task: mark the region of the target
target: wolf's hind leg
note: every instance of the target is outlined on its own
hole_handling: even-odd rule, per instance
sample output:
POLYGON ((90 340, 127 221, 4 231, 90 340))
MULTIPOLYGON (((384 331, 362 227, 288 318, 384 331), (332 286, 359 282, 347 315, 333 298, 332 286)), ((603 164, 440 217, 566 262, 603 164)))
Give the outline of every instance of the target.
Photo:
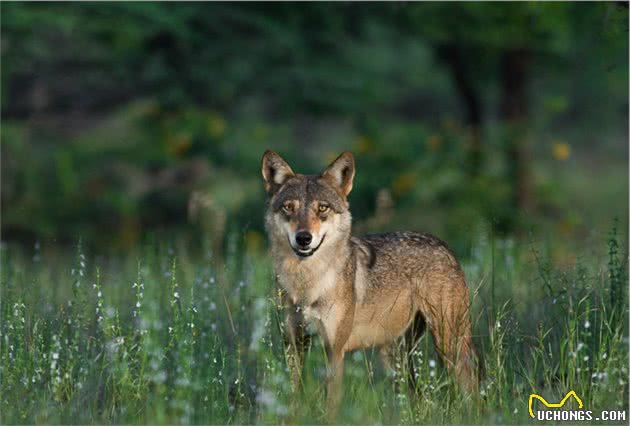
POLYGON ((428 310, 430 317, 429 326, 433 337, 436 350, 460 386, 470 393, 474 394, 478 391, 477 359, 472 340, 472 331, 468 300, 468 291, 465 285, 453 288, 447 303, 443 303, 439 306, 430 306, 428 310))
POLYGON ((404 338, 405 342, 405 352, 407 361, 408 373, 408 384, 411 392, 415 393, 417 389, 415 365, 414 364, 413 354, 417 348, 418 342, 424 333, 426 326, 426 322, 421 312, 418 312, 405 334, 404 338))

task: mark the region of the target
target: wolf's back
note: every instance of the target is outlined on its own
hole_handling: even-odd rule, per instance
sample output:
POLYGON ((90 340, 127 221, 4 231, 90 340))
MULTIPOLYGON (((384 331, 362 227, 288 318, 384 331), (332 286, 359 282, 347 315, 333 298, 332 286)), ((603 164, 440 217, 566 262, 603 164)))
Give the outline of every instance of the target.
POLYGON ((446 274, 456 280, 463 280, 463 274, 461 268, 454 255, 445 242, 430 234, 413 232, 390 232, 392 233, 372 234, 356 239, 365 254, 365 263, 370 274, 373 274, 373 285, 391 285, 401 281, 406 281, 410 278, 416 279, 434 273, 446 274))

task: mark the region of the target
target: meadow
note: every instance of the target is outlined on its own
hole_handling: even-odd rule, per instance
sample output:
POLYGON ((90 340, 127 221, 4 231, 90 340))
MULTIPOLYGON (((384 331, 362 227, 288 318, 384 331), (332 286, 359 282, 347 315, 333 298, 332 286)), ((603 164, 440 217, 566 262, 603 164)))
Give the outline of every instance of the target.
MULTIPOLYGON (((264 250, 245 250, 242 235, 233 233, 224 253, 213 253, 210 248, 194 251, 176 238, 152 237, 126 255, 100 255, 83 248, 80 242, 70 252, 39 244, 29 250, 4 244, 1 251, 0 423, 5 424, 268 424, 323 423, 325 414, 325 357, 321 343, 316 339, 307 356, 303 390, 292 389, 285 357, 282 320, 270 259, 264 250)), ((433 350, 430 337, 425 336, 414 355, 419 386, 411 394, 406 387, 407 366, 401 359, 392 378, 387 376, 372 349, 347 355, 342 408, 338 422, 354 424, 529 424, 528 399, 531 392, 557 402, 571 389, 584 401, 584 409, 599 415, 599 410, 628 410, 628 310, 622 237, 612 224, 609 232, 596 237, 588 252, 573 253, 576 260, 567 266, 552 261, 550 242, 499 238, 481 227, 461 259, 472 294, 475 342, 484 361, 480 399, 472 399, 457 391, 433 350)), ((577 408, 574 400, 566 405, 577 408)))
POLYGON ((628 8, 625 2, 487 2, 278 3, 261 5, 247 2, 1 2, 2 73, 0 96, 0 424, 316 424, 325 422, 325 353, 317 338, 308 352, 302 389, 291 388, 277 290, 265 242, 260 157, 267 148, 277 151, 299 172, 318 173, 344 150, 353 151, 358 169, 350 199, 356 234, 397 230, 428 231, 448 242, 463 266, 471 292, 474 341, 482 357, 482 382, 478 399, 458 393, 426 335, 414 355, 418 387, 411 392, 405 386, 409 367, 401 356, 394 375, 385 372, 374 349, 347 354, 340 424, 532 424, 527 401, 533 392, 555 403, 573 389, 594 417, 606 409, 628 412, 628 37, 628 8))

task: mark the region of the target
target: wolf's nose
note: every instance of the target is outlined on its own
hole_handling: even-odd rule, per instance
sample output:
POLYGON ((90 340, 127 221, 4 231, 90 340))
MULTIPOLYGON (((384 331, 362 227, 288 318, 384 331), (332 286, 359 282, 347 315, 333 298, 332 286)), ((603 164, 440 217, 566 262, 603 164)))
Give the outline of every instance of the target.
POLYGON ((312 236, 309 232, 305 231, 301 231, 296 234, 295 239, 299 246, 304 247, 308 247, 312 240, 312 236))

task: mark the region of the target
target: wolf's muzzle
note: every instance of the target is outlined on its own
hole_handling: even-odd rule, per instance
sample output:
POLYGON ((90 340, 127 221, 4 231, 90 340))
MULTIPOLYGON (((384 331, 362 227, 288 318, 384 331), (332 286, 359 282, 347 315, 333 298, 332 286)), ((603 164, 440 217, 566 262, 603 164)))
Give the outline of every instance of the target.
POLYGON ((306 231, 301 231, 296 234, 295 239, 297 243, 300 247, 305 249, 309 246, 312 241, 312 234, 306 231))
MULTIPOLYGON (((313 255, 319 248, 322 244, 324 240, 326 235, 324 234, 321 239, 318 245, 315 247, 311 249, 307 249, 295 248, 291 243, 289 238, 289 244, 297 256, 302 257, 308 257, 313 255)), ((297 241, 297 237, 296 235, 296 239, 297 241)), ((312 241, 312 237, 311 235, 311 239, 312 241)))

